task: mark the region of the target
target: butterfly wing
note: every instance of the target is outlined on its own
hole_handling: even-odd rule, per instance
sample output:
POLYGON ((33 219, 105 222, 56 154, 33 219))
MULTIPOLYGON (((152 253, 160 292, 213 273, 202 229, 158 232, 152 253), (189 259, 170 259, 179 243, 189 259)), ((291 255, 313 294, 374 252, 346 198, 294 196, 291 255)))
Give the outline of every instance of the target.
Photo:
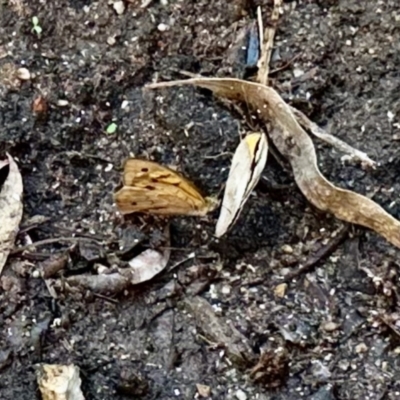
POLYGON ((190 197, 178 187, 172 185, 155 182, 151 183, 139 182, 132 186, 124 186, 114 195, 115 203, 122 214, 126 214, 138 212, 160 215, 175 215, 204 216, 209 210, 206 199, 199 200, 195 198, 190 197))
POLYGON ((150 183, 160 183, 177 187, 187 194, 190 198, 194 198, 201 202, 204 202, 204 198, 196 187, 192 183, 176 172, 166 167, 154 162, 150 161, 131 158, 126 161, 124 168, 124 176, 123 178, 124 186, 135 186, 139 183, 145 182, 150 183))
POLYGON ((241 141, 234 154, 225 190, 221 209, 216 228, 216 236, 220 237, 228 231, 236 221, 240 214, 244 205, 260 178, 266 163, 268 151, 268 144, 265 135, 261 133, 254 133, 247 136, 241 141))

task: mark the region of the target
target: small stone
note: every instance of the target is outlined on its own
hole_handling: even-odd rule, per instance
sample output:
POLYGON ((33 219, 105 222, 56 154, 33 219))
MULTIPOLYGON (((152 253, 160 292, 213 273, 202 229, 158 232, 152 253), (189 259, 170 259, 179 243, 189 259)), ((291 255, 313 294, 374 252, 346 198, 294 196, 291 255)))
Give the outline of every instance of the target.
POLYGON ((57 105, 60 107, 64 107, 68 105, 69 104, 68 100, 60 99, 57 101, 57 105))
POLYGON ((338 367, 343 371, 347 371, 349 369, 350 365, 349 361, 346 360, 342 360, 338 362, 338 367))
POLYGON ((116 41, 115 37, 108 37, 107 40, 107 44, 111 46, 115 45, 116 41))
POLYGON ((40 277, 40 272, 37 270, 35 270, 34 272, 33 270, 32 277, 36 279, 40 277))
POLYGON ((293 71, 293 74, 295 78, 299 78, 300 76, 304 75, 304 71, 300 69, 295 68, 293 71))
POLYGON ((25 80, 23 81, 29 80, 31 79, 31 75, 29 70, 26 68, 19 68, 17 71, 17 77, 21 80, 25 80))
POLYGON ((129 101, 127 100, 123 100, 121 104, 121 109, 126 109, 129 105, 129 101))
POLYGON ((288 286, 286 283, 282 283, 278 285, 277 285, 274 290, 274 293, 276 297, 282 298, 286 295, 286 291, 288 286))
POLYGON ((247 400, 247 396, 245 392, 240 389, 236 391, 235 395, 238 400, 247 400))
POLYGON ((362 343, 358 344, 355 348, 355 352, 358 353, 358 354, 367 352, 368 348, 365 343, 362 343))
POLYGON ((223 294, 227 295, 231 293, 231 287, 229 286, 225 286, 227 285, 223 286, 221 290, 222 294, 223 294))
POLYGON ((124 13, 125 9, 125 5, 123 1, 116 1, 115 3, 114 1, 113 7, 114 9, 118 15, 122 15, 124 13))
POLYGON ((284 245, 283 245, 281 249, 282 249, 283 252, 287 254, 291 254, 293 253, 293 249, 290 245, 286 244, 284 245))
POLYGON ((162 23, 160 23, 157 28, 160 32, 164 32, 168 30, 169 28, 170 27, 166 24, 162 23))
POLYGON ((340 324, 336 323, 332 321, 329 321, 322 324, 322 328, 327 332, 332 332, 336 330, 340 327, 340 324))
POLYGON ((211 392, 211 388, 209 386, 201 384, 196 384, 196 386, 198 393, 200 397, 204 397, 205 398, 210 397, 211 392))

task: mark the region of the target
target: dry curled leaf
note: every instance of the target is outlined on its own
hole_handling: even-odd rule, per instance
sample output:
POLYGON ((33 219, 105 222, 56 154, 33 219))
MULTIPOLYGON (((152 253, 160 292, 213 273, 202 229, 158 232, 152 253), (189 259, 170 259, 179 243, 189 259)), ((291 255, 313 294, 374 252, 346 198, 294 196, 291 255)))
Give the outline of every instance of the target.
POLYGON ((231 78, 197 78, 185 80, 159 83, 146 86, 150 89, 183 85, 193 85, 211 90, 214 94, 227 99, 246 103, 267 126, 269 136, 280 153, 289 159, 297 185, 308 200, 315 206, 321 210, 331 212, 339 219, 366 227, 373 230, 381 235, 394 245, 400 248, 400 223, 375 202, 357 193, 336 187, 325 178, 318 169, 315 149, 311 139, 299 124, 291 109, 274 89, 264 85, 231 78))
POLYGON ((268 143, 264 133, 251 133, 243 139, 237 148, 233 157, 221 207, 221 211, 217 223, 215 236, 220 237, 226 233, 235 223, 252 191, 258 182, 265 166, 267 160, 268 150, 268 143))
POLYGON ((9 173, 4 183, 0 189, 0 263, 0 275, 6 262, 9 252, 12 250, 22 216, 23 210, 22 199, 23 187, 22 178, 17 165, 11 156, 7 154, 8 160, 0 162, 0 170, 7 165, 9 166, 9 173))
POLYGON ((130 280, 131 284, 136 284, 148 281, 165 269, 169 261, 170 251, 168 250, 163 251, 163 252, 151 249, 147 249, 129 262, 129 272, 130 280))

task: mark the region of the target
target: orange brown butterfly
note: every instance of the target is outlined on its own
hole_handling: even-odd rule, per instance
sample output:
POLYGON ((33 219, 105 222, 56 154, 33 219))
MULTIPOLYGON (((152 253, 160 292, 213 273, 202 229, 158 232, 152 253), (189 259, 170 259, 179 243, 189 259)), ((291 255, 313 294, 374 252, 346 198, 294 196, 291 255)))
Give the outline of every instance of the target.
POLYGON ((194 184, 177 172, 171 169, 154 162, 140 159, 130 158, 125 163, 123 177, 123 187, 114 194, 114 199, 119 211, 123 214, 138 213, 136 212, 160 215, 170 215, 203 216, 217 207, 218 202, 215 198, 203 196, 194 184))

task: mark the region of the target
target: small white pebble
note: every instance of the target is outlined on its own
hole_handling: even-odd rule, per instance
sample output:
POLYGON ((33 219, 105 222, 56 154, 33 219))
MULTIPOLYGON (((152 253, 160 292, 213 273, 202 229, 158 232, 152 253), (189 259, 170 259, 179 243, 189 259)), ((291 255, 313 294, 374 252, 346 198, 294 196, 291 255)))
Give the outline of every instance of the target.
POLYGON ((32 277, 36 279, 40 277, 40 272, 37 270, 35 270, 34 272, 33 270, 32 277))
POLYGON ((304 73, 304 71, 300 69, 295 68, 293 71, 293 74, 295 78, 297 78, 303 75, 304 73))
POLYGON ((283 298, 285 296, 287 289, 288 285, 286 283, 282 283, 278 285, 274 288, 274 295, 279 298, 283 298))
POLYGON ((240 389, 236 391, 235 395, 238 400, 247 400, 247 396, 245 392, 240 389))
POLYGON ((54 327, 59 327, 61 326, 61 322, 62 322, 61 318, 55 318, 53 321, 51 326, 54 327))
POLYGON ((129 105, 129 101, 127 100, 123 100, 121 104, 121 109, 126 109, 129 105))
POLYGON ((170 27, 166 24, 162 23, 160 23, 157 28, 160 32, 164 32, 168 30, 169 28, 170 27))
POLYGON ((389 122, 392 122, 394 118, 394 114, 390 111, 388 111, 387 114, 387 116, 389 120, 389 122))
POLYGON ((57 101, 57 105, 60 107, 64 107, 68 105, 69 104, 68 100, 60 99, 57 101))
POLYGON ((347 46, 351 46, 352 44, 351 40, 346 40, 346 44, 347 46))
POLYGON ((359 344, 355 347, 356 354, 357 352, 358 354, 367 352, 368 348, 365 343, 361 343, 359 344))
POLYGON ((338 362, 338 367, 343 371, 347 371, 350 366, 350 365, 349 361, 345 360, 342 360, 338 362))
POLYGON ((125 9, 125 5, 123 1, 116 1, 115 3, 114 1, 113 7, 114 9, 118 15, 122 15, 124 13, 125 9))
POLYGON ((31 76, 30 71, 26 68, 19 68, 17 71, 17 77, 21 80, 30 80, 31 76))
POLYGON ((293 249, 290 245, 286 244, 284 245, 283 245, 281 249, 282 249, 283 252, 287 254, 291 254, 293 253, 293 249))
POLYGON ((107 44, 111 46, 115 45, 116 41, 115 37, 108 37, 107 40, 107 44))
POLYGON ((322 328, 326 331, 328 332, 332 332, 336 330, 340 327, 340 324, 336 323, 332 321, 328 321, 323 324, 322 323, 322 328))
POLYGON ((232 289, 228 286, 223 286, 221 290, 222 293, 228 295, 226 294, 230 294, 231 290, 232 289))

